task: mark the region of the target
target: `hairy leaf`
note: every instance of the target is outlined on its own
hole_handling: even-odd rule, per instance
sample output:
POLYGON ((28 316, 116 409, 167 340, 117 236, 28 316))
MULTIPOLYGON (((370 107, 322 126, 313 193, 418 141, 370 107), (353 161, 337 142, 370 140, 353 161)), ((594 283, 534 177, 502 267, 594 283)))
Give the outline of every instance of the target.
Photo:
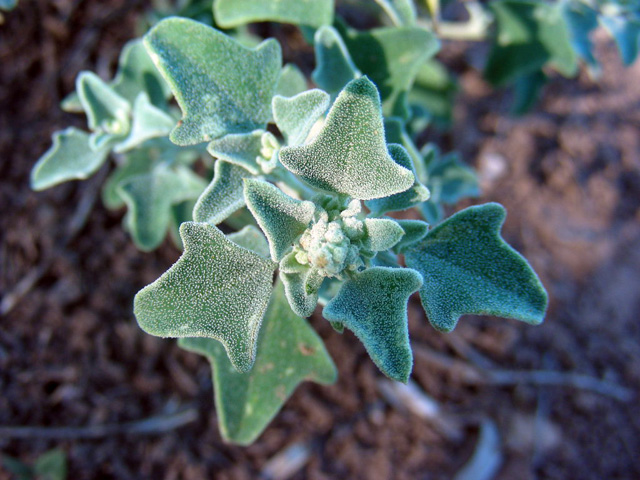
POLYGON ((252 443, 262 432, 300 382, 309 380, 324 384, 334 383, 337 375, 336 368, 321 340, 306 321, 293 314, 288 305, 281 284, 277 284, 264 319, 258 342, 256 363, 250 373, 238 373, 229 362, 220 343, 214 340, 202 338, 184 338, 179 340, 180 347, 206 356, 212 365, 216 410, 222 436, 227 441, 244 445, 252 443))
POLYGON ((402 253, 407 247, 416 243, 423 239, 428 234, 429 224, 420 220, 404 219, 398 219, 396 221, 404 231, 404 235, 396 245, 394 245, 393 250, 397 253, 402 253))
POLYGON ((227 235, 227 238, 240 246, 256 253, 265 258, 269 258, 269 246, 267 240, 259 229, 252 225, 247 225, 240 231, 227 235))
POLYGON ((254 175, 259 175, 261 171, 260 167, 255 160, 260 154, 262 146, 262 137, 265 130, 257 130, 247 133, 229 134, 214 140, 207 146, 207 151, 213 156, 244 168, 254 175))
POLYGON ((365 202, 367 206, 371 211, 372 216, 378 216, 391 211, 405 210, 415 206, 429 199, 430 195, 429 191, 419 180, 411 158, 408 153, 401 145, 391 143, 388 147, 390 155, 397 164, 411 171, 414 176, 414 183, 410 188, 403 192, 386 197, 369 200, 365 202))
POLYGON ((126 135, 130 129, 129 118, 131 107, 128 101, 121 96, 111 87, 92 72, 81 72, 78 76, 76 82, 76 90, 84 110, 87 115, 88 124, 90 129, 112 135, 126 135))
POLYGON ((376 252, 387 250, 391 248, 400 241, 404 234, 404 230, 394 219, 386 218, 367 218, 365 221, 365 229, 366 235, 363 242, 365 247, 369 250, 376 252))
POLYGON ((386 148, 379 96, 375 86, 368 78, 363 77, 349 83, 337 98, 326 119, 324 127, 312 143, 303 146, 285 147, 280 150, 280 161, 284 166, 314 187, 330 192, 347 195, 359 199, 369 199, 383 197, 406 190, 414 184, 414 177, 412 172, 393 161, 386 148))
POLYGON ((293 244, 296 239, 306 230, 313 217, 315 206, 311 201, 301 201, 290 197, 271 184, 266 182, 252 179, 244 179, 244 192, 245 202, 269 241, 271 257, 274 261, 279 261, 293 244))
POLYGON ((345 282, 339 292, 323 309, 323 315, 328 321, 341 323, 352 331, 363 343, 373 361, 383 373, 393 379, 407 383, 413 364, 408 332, 407 305, 409 296, 420 288, 422 281, 420 274, 413 270, 381 267, 372 267, 345 282))
POLYGON ((259 22, 270 21, 318 27, 331 24, 333 20, 334 0, 278 0, 274 1, 256 0, 214 0, 214 14, 217 24, 224 28, 230 28, 253 22, 259 22))
POLYGON ((437 330, 450 331, 455 327, 460 316, 467 314, 492 315, 520 320, 533 324, 539 324, 543 320, 547 304, 547 295, 537 276, 525 259, 505 242, 499 234, 506 215, 504 208, 498 204, 491 203, 468 208, 454 215, 432 230, 420 244, 405 250, 405 259, 407 266, 421 272, 425 280, 419 294, 428 319, 437 330))
POLYGON ((198 222, 205 222, 212 225, 216 225, 222 222, 244 205, 243 184, 243 179, 253 176, 249 171, 237 165, 221 160, 215 162, 214 171, 214 176, 211 182, 204 191, 198 200, 194 208, 193 215, 194 220, 198 222))
POLYGON ((97 171, 107 158, 110 148, 93 149, 90 144, 90 136, 83 131, 71 127, 62 131, 56 132, 52 135, 53 144, 47 152, 38 160, 31 173, 31 188, 38 191, 43 190, 67 181, 87 178, 97 171))
POLYGON ((495 16, 497 25, 492 47, 484 72, 485 78, 495 85, 502 85, 514 81, 518 76, 527 75, 540 69, 549 62, 557 70, 565 76, 573 76, 577 69, 576 56, 571 46, 570 33, 559 4, 553 5, 532 0, 502 0, 493 2, 489 6, 495 16))
POLYGON ((206 223, 184 222, 179 230, 185 247, 179 260, 155 282, 138 292, 134 301, 134 313, 141 328, 150 334, 163 337, 205 337, 217 339, 223 344, 231 362, 238 371, 245 372, 251 368, 255 358, 258 334, 272 289, 272 279, 276 264, 234 243, 215 227, 206 223))
POLYGON ((278 96, 273 97, 273 113, 276 124, 282 133, 288 145, 298 145, 303 143, 315 123, 326 111, 330 103, 330 96, 325 92, 318 89, 313 89, 289 98, 278 96))
POLYGON ((174 125, 174 119, 167 113, 152 104, 147 94, 143 92, 138 95, 135 101, 133 109, 133 120, 130 132, 125 139, 114 147, 115 153, 121 153, 136 147, 148 140, 157 137, 164 137, 170 132, 174 125))
POLYGON ((292 97, 307 90, 307 82, 305 77, 298 67, 293 64, 287 64, 282 68, 276 89, 276 94, 285 97, 292 97))
POLYGON ((164 166, 158 166, 149 173, 134 176, 120 183, 117 189, 120 196, 128 206, 128 212, 126 218, 126 225, 137 247, 145 252, 155 249, 162 241, 166 235, 171 217, 171 206, 191 198, 197 198, 205 187, 205 182, 188 168, 179 166, 175 169, 171 169, 164 166))
POLYGON ((271 118, 271 101, 281 69, 281 52, 279 44, 273 39, 267 40, 254 49, 246 48, 221 32, 195 21, 181 18, 168 18, 157 24, 144 38, 144 43, 154 62, 170 86, 183 112, 183 117, 171 134, 171 140, 180 145, 195 144, 211 140, 229 133, 245 133, 264 126, 271 118))
POLYGON ((409 114, 406 103, 406 94, 410 89, 419 70, 421 65, 435 54, 439 49, 439 43, 434 34, 418 27, 383 27, 361 32, 351 29, 342 29, 341 34, 355 64, 363 74, 369 76, 379 89, 383 104, 383 109, 386 116, 397 115, 407 118, 409 114))
POLYGON ((317 65, 312 74, 313 81, 321 88, 334 96, 343 89, 343 87, 351 81, 361 76, 360 72, 353 62, 345 44, 337 30, 330 26, 324 26, 317 30, 314 37, 314 46, 317 65))

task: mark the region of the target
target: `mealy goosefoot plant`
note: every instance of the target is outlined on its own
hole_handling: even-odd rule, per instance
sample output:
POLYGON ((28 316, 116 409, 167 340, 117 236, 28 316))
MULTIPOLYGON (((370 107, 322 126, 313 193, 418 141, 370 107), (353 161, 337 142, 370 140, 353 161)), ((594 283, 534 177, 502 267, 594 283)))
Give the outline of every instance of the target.
POLYGON ((115 79, 108 83, 88 71, 79 74, 75 93, 64 100, 64 109, 86 113, 91 134, 73 127, 54 134, 53 145, 32 169, 32 187, 39 190, 94 174, 111 155, 117 162, 102 191, 107 208, 128 207, 124 224, 139 249, 154 250, 170 231, 184 253, 166 273, 135 295, 134 314, 142 330, 155 336, 177 338, 181 348, 206 356, 212 365, 215 400, 222 438, 242 445, 253 443, 302 380, 332 384, 338 372, 322 341, 306 321, 320 304, 323 316, 339 334, 347 328, 359 338, 377 368, 391 379, 407 383, 413 367, 406 309, 410 296, 417 292, 429 322, 439 331, 452 331, 463 314, 489 315, 517 319, 534 325, 543 322, 548 295, 529 263, 500 237, 506 213, 496 202, 469 207, 445 219, 442 206, 479 193, 476 175, 453 154, 443 155, 433 144, 418 148, 409 129, 418 112, 410 101, 413 82, 421 66, 439 50, 436 35, 418 26, 384 27, 365 32, 332 27, 333 2, 236 2, 238 9, 223 1, 215 2, 218 23, 234 26, 232 14, 270 5, 275 10, 242 19, 287 20, 315 27, 313 41, 317 62, 312 78, 318 88, 308 89, 307 79, 295 65, 282 65, 281 46, 272 38, 258 44, 241 30, 227 33, 187 18, 170 17, 161 21, 140 40, 131 41, 123 51, 115 79), (208 172, 208 177, 197 174, 195 164, 208 172))

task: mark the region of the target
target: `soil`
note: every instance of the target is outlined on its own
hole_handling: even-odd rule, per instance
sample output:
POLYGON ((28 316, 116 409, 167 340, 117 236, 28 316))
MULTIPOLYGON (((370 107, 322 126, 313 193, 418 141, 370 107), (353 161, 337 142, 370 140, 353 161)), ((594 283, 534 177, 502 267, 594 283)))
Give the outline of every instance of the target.
MULTIPOLYGON (((604 74, 597 84, 584 72, 575 80, 555 76, 534 111, 520 119, 508 115, 509 93, 489 89, 475 68, 479 46, 446 44, 441 58, 458 72, 461 88, 451 132, 428 130, 423 138, 457 150, 480 171, 484 194, 474 202, 499 201, 509 210, 503 236, 530 260, 550 293, 551 303, 545 323, 537 328, 503 319, 467 317, 451 335, 439 334, 429 326, 415 297, 410 303, 410 334, 416 351, 413 383, 439 405, 440 413, 435 421, 392 402, 380 387, 382 378, 353 334, 337 335, 321 317, 311 319, 339 368, 339 381, 330 388, 304 383, 257 442, 248 448, 226 445, 219 436, 213 404, 209 366, 203 358, 179 350, 173 341, 146 336, 137 326, 131 312, 133 293, 162 274, 180 254, 168 241, 152 254, 138 252, 120 226, 122 212, 108 212, 98 199, 83 223, 83 213, 99 192, 100 179, 63 185, 38 194, 28 190, 29 172, 35 160, 49 147, 51 133, 68 125, 83 126, 83 119, 60 111, 57 103, 72 89, 76 73, 87 68, 109 78, 123 43, 136 35, 136 18, 149 4, 133 1, 86 2, 26 0, 0 24, 0 236, 0 291, 5 312, 0 325, 0 426, 76 427, 127 423, 192 407, 198 419, 170 432, 151 434, 115 434, 97 439, 17 439, 0 435, 0 452, 30 463, 49 448, 62 447, 69 461, 69 478, 258 479, 270 459, 292 445, 304 445, 310 454, 291 479, 450 479, 470 459, 479 440, 479 424, 496 425, 502 461, 494 479, 640 479, 640 321, 640 62, 625 70, 610 41, 598 36, 598 54, 604 74), (568 372, 608 381, 606 391, 597 393, 576 385, 575 376, 550 386, 525 375, 538 370, 568 372), (477 372, 506 373, 512 381, 478 381, 477 372), (632 400, 616 398, 611 383, 632 391, 632 400)), ((287 47, 284 55, 309 63, 312 53, 287 47)), ((0 466, 0 480, 12 478, 0 466)), ((278 35, 296 36, 294 28, 278 35)))

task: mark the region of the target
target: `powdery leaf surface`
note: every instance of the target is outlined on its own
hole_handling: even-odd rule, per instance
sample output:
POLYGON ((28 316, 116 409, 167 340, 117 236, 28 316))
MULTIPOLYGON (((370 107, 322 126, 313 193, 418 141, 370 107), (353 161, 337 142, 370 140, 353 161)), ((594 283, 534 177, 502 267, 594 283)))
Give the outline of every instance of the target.
POLYGON ((214 167, 214 177, 210 183, 199 198, 194 208, 193 215, 194 220, 198 222, 204 222, 214 225, 221 223, 245 204, 243 192, 243 179, 253 176, 249 171, 239 166, 223 160, 217 160, 214 167))
POLYGON ((227 235, 226 237, 238 245, 254 252, 265 258, 269 258, 269 246, 267 240, 259 229, 252 225, 247 225, 239 231, 227 235))
POLYGON ((307 82, 305 77, 301 70, 295 65, 290 63, 283 66, 280 77, 277 83, 276 90, 276 95, 287 97, 292 97, 307 90, 307 82))
POLYGON ((204 223, 186 222, 179 228, 184 245, 184 252, 178 261, 156 281, 138 292, 134 301, 134 313, 141 328, 150 334, 162 337, 203 337, 214 338, 223 344, 231 362, 238 371, 245 372, 251 368, 255 359, 258 334, 272 289, 273 274, 277 265, 269 260, 234 243, 215 227, 204 223))
POLYGON ((323 316, 332 323, 341 324, 353 331, 362 342, 373 361, 383 373, 393 379, 406 383, 411 372, 413 360, 408 333, 407 304, 409 296, 422 286, 422 277, 418 272, 408 269, 372 267, 344 282, 337 295, 324 307, 323 316))
POLYGON ((215 0, 213 6, 215 19, 218 25, 225 28, 230 28, 254 22, 270 21, 317 27, 333 23, 334 0, 215 0))
POLYGON ((269 241, 271 257, 274 261, 279 261, 294 242, 308 227, 315 211, 315 205, 309 201, 301 201, 290 197, 271 184, 266 182, 252 179, 246 179, 244 185, 244 196, 246 204, 269 241))
POLYGON ((429 228, 429 224, 421 220, 403 219, 396 219, 396 221, 404 231, 404 235, 396 245, 394 245, 393 250, 397 253, 401 253, 406 247, 424 239, 428 232, 429 228))
POLYGON ((347 195, 357 199, 369 199, 383 197, 404 191, 413 186, 414 180, 413 172, 395 163, 387 151, 384 133, 379 95, 375 86, 366 76, 349 83, 340 94, 328 114, 324 127, 312 143, 303 146, 285 147, 280 150, 280 161, 288 169, 314 187, 330 192, 347 195))
POLYGON ((318 274, 316 269, 305 266, 301 271, 292 271, 286 272, 281 268, 279 274, 280 279, 284 285, 286 297, 292 310, 298 315, 302 317, 309 317, 314 311, 318 302, 319 288, 325 278, 318 274))
POLYGON ((215 402, 220 431, 225 440, 244 445, 250 444, 259 436, 301 381, 309 380, 328 385, 335 381, 337 374, 336 368, 322 341, 304 319, 293 314, 284 295, 282 284, 277 284, 268 307, 259 336, 256 361, 251 373, 238 373, 228 359, 221 344, 215 340, 204 338, 184 338, 179 340, 179 345, 183 348, 206 356, 212 365, 215 402))
POLYGON ((169 18, 158 23, 144 38, 144 43, 152 59, 169 84, 183 113, 183 117, 171 134, 171 140, 180 145, 187 145, 205 142, 229 133, 244 133, 263 127, 271 119, 271 102, 280 73, 281 65, 281 50, 279 44, 273 39, 266 40, 254 49, 247 48, 221 32, 198 22, 182 18, 169 18))
POLYGON ((52 137, 53 144, 38 161, 31 172, 31 188, 37 191, 43 190, 67 181, 87 179, 100 168, 108 156, 109 148, 105 147, 94 149, 90 144, 90 135, 83 131, 75 128, 71 127, 54 133, 52 137))
POLYGON ((272 102, 273 114, 276 124, 282 133, 288 145, 297 145, 303 143, 315 123, 326 111, 330 103, 330 96, 324 91, 318 89, 314 89, 299 94, 293 97, 288 98, 280 96, 275 96, 272 102))
POLYGON ((467 314, 492 315, 521 320, 531 324, 538 324, 543 321, 548 301, 546 292, 537 276, 525 259, 501 238, 500 230, 507 213, 500 204, 491 203, 468 208, 454 215, 429 232, 425 239, 415 246, 405 250, 405 261, 407 266, 420 272, 424 278, 424 283, 420 291, 421 300, 430 323, 439 331, 450 331, 454 329, 460 316, 467 314))
POLYGON ((92 72, 81 72, 76 79, 76 90, 83 108, 87 116, 88 125, 91 130, 104 132, 109 134, 124 135, 128 133, 129 127, 129 117, 131 110, 131 106, 127 100, 121 96, 110 86, 92 72))
POLYGON ((147 94, 143 92, 138 95, 135 101, 133 109, 133 121, 128 136, 121 142, 115 145, 114 150, 117 154, 135 148, 151 138, 159 137, 163 137, 169 134, 174 125, 174 120, 169 114, 152 104, 147 94))
POLYGON ((366 236, 364 242, 364 247, 372 251, 377 252, 387 250, 395 245, 400 241, 404 234, 404 230, 394 219, 386 218, 381 219, 377 218, 367 218, 365 221, 365 228, 366 236))
POLYGON ((256 157, 260 155, 262 146, 261 140, 265 130, 256 130, 249 133, 229 134, 214 140, 207 146, 207 151, 213 156, 244 168, 249 171, 254 175, 258 175, 262 172, 256 161, 256 157))

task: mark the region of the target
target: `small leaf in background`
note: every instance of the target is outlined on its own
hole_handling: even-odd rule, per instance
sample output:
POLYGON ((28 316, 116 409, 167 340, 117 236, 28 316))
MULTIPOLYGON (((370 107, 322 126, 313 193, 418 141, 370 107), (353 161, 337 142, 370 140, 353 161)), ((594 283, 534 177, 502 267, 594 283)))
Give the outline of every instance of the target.
POLYGON ((168 114, 151 103, 147 94, 143 92, 138 95, 135 101, 133 109, 133 119, 130 131, 127 137, 119 143, 114 146, 115 153, 121 153, 139 146, 146 141, 152 138, 167 136, 173 127, 175 123, 174 119, 168 114))
POLYGON ((593 45, 590 39, 590 35, 598 26, 597 12, 585 4, 577 1, 567 1, 562 3, 562 11, 570 31, 571 41, 572 46, 577 55, 585 61, 591 68, 598 68, 598 63, 592 52, 593 45))
POLYGON ((252 177, 252 174, 247 170, 237 165, 221 160, 217 160, 214 167, 214 176, 211 182, 206 188, 198 200, 194 208, 193 215, 194 220, 198 222, 204 222, 214 225, 221 223, 245 204, 243 190, 243 179, 252 177))
POLYGON ((158 23, 144 38, 144 44, 157 67, 171 87, 182 110, 183 117, 171 134, 171 138, 176 144, 185 145, 207 142, 229 133, 245 133, 265 126, 271 117, 271 102, 280 73, 281 65, 281 50, 279 44, 273 39, 266 40, 254 49, 248 49, 221 32, 192 20, 180 18, 169 18, 158 23))
POLYGON ((307 228, 312 220, 316 208, 313 202, 297 200, 288 196, 272 184, 262 181, 247 178, 244 182, 244 195, 247 206, 257 221, 260 227, 265 234, 269 242, 271 257, 274 261, 279 261, 294 242, 307 228))
POLYGON ((411 171, 414 175, 414 184, 406 191, 382 198, 369 200, 365 202, 367 206, 371 211, 371 216, 378 216, 391 211, 399 211, 408 209, 417 205, 429 199, 430 195, 429 189, 420 183, 413 163, 408 153, 401 145, 391 143, 388 147, 389 153, 395 162, 399 165, 411 171))
POLYGON ((373 252, 385 251, 391 248, 401 240, 404 234, 404 230, 394 219, 386 218, 365 218, 365 236, 363 240, 363 244, 365 248, 373 252))
POLYGON ((262 173, 256 159, 260 155, 262 147, 262 137, 265 132, 264 130, 257 130, 247 133, 229 134, 214 140, 207 146, 207 150, 212 156, 244 168, 254 175, 258 175, 262 173))
POLYGON ((95 150, 90 146, 90 135, 73 127, 70 127, 62 131, 56 132, 52 135, 53 144, 38 161, 31 171, 31 188, 37 191, 43 190, 67 181, 87 179, 101 167, 108 155, 110 149, 106 148, 95 150))
POLYGON ((397 164, 388 153, 385 141, 379 95, 374 84, 366 76, 349 83, 337 98, 326 119, 324 127, 312 143, 303 146, 285 147, 280 150, 280 161, 288 169, 313 186, 326 191, 350 196, 357 199, 369 199, 383 197, 406 190, 414 184, 414 177, 411 171, 397 164))
POLYGON ((222 342, 233 365, 239 372, 245 372, 252 368, 255 357, 258 334, 272 289, 273 274, 277 265, 253 252, 238 246, 215 227, 204 223, 186 222, 179 228, 185 249, 179 260, 155 282, 138 292, 134 301, 134 313, 141 328, 148 333, 162 337, 208 337, 222 342))
POLYGON ((420 291, 421 300, 430 323, 439 331, 452 331, 460 316, 467 314, 490 315, 521 320, 531 324, 538 324, 543 321, 548 301, 546 292, 537 276, 525 259, 501 238, 500 230, 507 213, 500 204, 491 203, 468 208, 454 215, 429 232, 425 239, 417 245, 405 250, 405 261, 408 267, 418 271, 424 276, 424 283, 420 291))
POLYGON ((279 80, 278 80, 275 94, 285 97, 292 97, 307 90, 307 81, 304 75, 296 65, 288 63, 282 68, 279 80))
POLYGON ((423 280, 418 272, 408 269, 372 267, 346 281, 338 293, 323 309, 323 316, 329 321, 342 324, 353 332, 362 342, 373 361, 383 373, 393 379, 406 383, 411 372, 413 360, 408 333, 407 304, 409 296, 420 288, 423 280))
POLYGON ((520 76, 515 80, 513 105, 511 107, 511 112, 516 115, 522 115, 530 111, 540 98, 542 90, 548 81, 547 77, 542 70, 538 70, 527 75, 520 76))
POLYGON ((319 291, 325 277, 318 275, 317 269, 304 266, 301 271, 286 271, 282 268, 280 269, 279 276, 284 286, 287 299, 292 310, 298 315, 302 317, 308 317, 312 315, 318 302, 319 291))
POLYGON ((276 124, 282 133, 288 145, 298 145, 303 143, 316 121, 325 113, 329 106, 330 102, 330 96, 324 91, 317 89, 313 89, 289 98, 278 96, 273 97, 273 114, 276 124))
POLYGON ((119 184, 117 191, 128 207, 128 211, 125 219, 126 225, 137 247, 145 252, 155 249, 164 240, 171 217, 171 206, 188 199, 196 199, 205 187, 206 182, 186 167, 180 166, 173 169, 160 165, 148 173, 134 176, 119 184))
POLYGON ((413 0, 375 0, 383 9, 395 26, 411 26, 415 24, 416 20, 416 9, 413 0))
POLYGON ((10 11, 11 10, 15 8, 18 2, 18 0, 0 0, 0 10, 10 11))
POLYGON ((334 6, 334 0, 279 0, 275 1, 255 0, 214 0, 213 9, 216 23, 224 28, 230 28, 253 22, 262 22, 269 21, 316 27, 324 25, 329 25, 333 22, 334 6))
POLYGON ((87 116, 88 125, 91 130, 117 136, 126 135, 129 131, 129 117, 131 110, 131 105, 112 88, 92 72, 82 72, 77 76, 76 87, 80 101, 87 116))
MULTIPOLYGON (((448 128, 453 120, 453 110, 456 96, 459 88, 454 76, 450 73, 442 63, 432 58, 420 66, 417 73, 412 87, 408 93, 407 100, 410 106, 413 116, 430 121, 443 128, 448 128)), ((421 132, 420 128, 412 131, 421 132)), ((412 123, 418 121, 412 119, 412 123)))
POLYGON ((16 480, 33 480, 34 474, 32 467, 28 465, 17 459, 7 455, 2 455, 0 458, 2 467, 15 476, 16 480))
POLYGON ((343 28, 340 32, 355 64, 361 72, 369 77, 378 87, 382 99, 385 116, 397 115, 406 119, 409 115, 406 94, 410 89, 421 66, 439 50, 439 42, 433 33, 417 27, 384 27, 362 32, 351 29, 343 28))
POLYGON ((316 67, 312 74, 312 79, 319 87, 328 92, 334 97, 351 81, 361 76, 360 72, 355 65, 342 38, 336 29, 330 26, 326 26, 318 29, 314 36, 314 45, 316 61, 316 67))
POLYGON ((39 480, 65 480, 67 477, 67 462, 65 452, 60 449, 54 449, 45 453, 39 457, 34 464, 33 470, 39 480))
POLYGON ((206 356, 212 365, 215 402, 221 433, 225 440, 243 445, 249 445, 260 435, 300 382, 308 380, 324 384, 334 383, 337 375, 336 368, 321 340, 305 320, 293 314, 287 303, 282 286, 278 281, 268 307, 259 336, 256 361, 252 372, 242 374, 236 371, 227 358, 221 344, 215 340, 200 338, 186 338, 178 340, 180 347, 206 356))
POLYGON ((437 197, 437 201, 449 204, 454 204, 465 198, 480 196, 479 181, 476 172, 469 166, 460 159, 458 154, 454 152, 442 155, 437 147, 432 144, 428 144, 423 151, 425 157, 431 157, 427 166, 427 184, 431 190, 438 192, 432 196, 437 197))
POLYGON ((268 258, 270 253, 268 242, 260 230, 256 227, 252 225, 247 225, 242 230, 227 235, 227 238, 242 247, 252 251, 265 258, 268 258))
POLYGON ((490 3, 489 6, 496 18, 496 30, 491 51, 484 72, 485 78, 494 85, 503 85, 514 81, 517 77, 535 72, 549 63, 559 72, 566 76, 574 76, 577 71, 577 59, 571 44, 571 34, 563 14, 561 4, 552 5, 530 0, 503 0, 490 3))
POLYGON ((640 16, 636 19, 630 19, 620 15, 609 16, 603 15, 599 17, 600 23, 607 29, 614 39, 616 43, 622 59, 625 65, 630 65, 634 62, 638 55, 640 38, 640 16))

